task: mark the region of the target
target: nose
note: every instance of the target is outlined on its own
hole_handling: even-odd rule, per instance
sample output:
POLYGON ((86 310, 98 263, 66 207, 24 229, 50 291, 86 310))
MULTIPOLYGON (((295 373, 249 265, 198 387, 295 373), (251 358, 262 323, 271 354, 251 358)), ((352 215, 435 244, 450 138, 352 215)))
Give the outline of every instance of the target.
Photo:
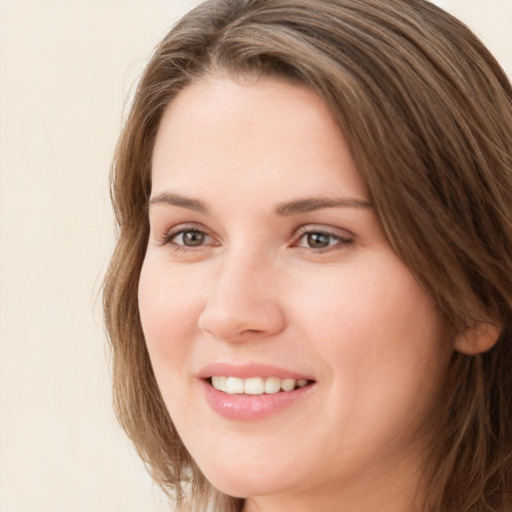
POLYGON ((220 340, 228 342, 238 342, 246 340, 263 339, 276 334, 283 330, 285 326, 285 316, 277 295, 276 277, 271 264, 259 258, 253 258, 234 255, 221 263, 218 272, 207 287, 207 294, 206 303, 198 321, 199 328, 220 340))

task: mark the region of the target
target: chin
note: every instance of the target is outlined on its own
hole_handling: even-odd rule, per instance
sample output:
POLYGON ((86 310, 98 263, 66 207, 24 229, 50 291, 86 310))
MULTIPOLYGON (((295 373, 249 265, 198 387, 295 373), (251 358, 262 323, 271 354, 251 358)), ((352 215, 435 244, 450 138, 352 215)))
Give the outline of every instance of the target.
POLYGON ((230 468, 216 468, 211 471, 203 473, 210 483, 218 490, 227 495, 238 498, 245 498, 253 496, 260 496, 280 494, 288 487, 287 482, 283 482, 281 476, 274 473, 260 471, 256 473, 250 470, 233 470, 230 468))

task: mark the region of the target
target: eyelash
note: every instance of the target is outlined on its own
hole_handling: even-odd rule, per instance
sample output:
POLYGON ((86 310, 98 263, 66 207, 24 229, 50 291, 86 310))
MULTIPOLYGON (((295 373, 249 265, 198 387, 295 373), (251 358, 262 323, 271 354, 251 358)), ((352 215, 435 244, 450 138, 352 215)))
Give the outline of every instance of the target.
POLYGON ((180 235, 184 235, 186 233, 197 233, 206 237, 212 238, 206 231, 198 227, 193 225, 189 226, 185 225, 186 226, 180 225, 179 227, 173 228, 165 233, 161 238, 158 244, 162 246, 168 245, 172 245, 172 250, 177 251, 186 251, 193 250, 197 247, 203 247, 203 244, 196 246, 187 246, 183 244, 178 244, 173 241, 180 235))
MULTIPOLYGON (((353 243, 353 239, 336 234, 324 228, 319 228, 315 229, 310 226, 302 226, 298 231, 291 246, 306 249, 316 253, 322 253, 342 249, 353 243), (335 241, 335 243, 323 248, 317 248, 306 246, 300 246, 302 238, 315 235, 327 236, 330 242, 335 241)), ((206 246, 202 242, 196 246, 188 246, 183 244, 179 244, 174 241, 177 237, 186 233, 196 233, 202 236, 214 239, 206 231, 196 226, 183 226, 183 225, 172 229, 165 233, 161 238, 159 242, 160 246, 171 245, 173 251, 189 251, 206 246)))
POLYGON ((301 247, 299 244, 303 238, 313 235, 318 235, 327 236, 330 241, 335 240, 335 243, 324 248, 316 248, 305 246, 302 248, 308 249, 316 253, 322 253, 342 249, 353 243, 353 238, 345 237, 323 228, 317 228, 310 226, 302 226, 298 231, 293 245, 297 247, 301 247))

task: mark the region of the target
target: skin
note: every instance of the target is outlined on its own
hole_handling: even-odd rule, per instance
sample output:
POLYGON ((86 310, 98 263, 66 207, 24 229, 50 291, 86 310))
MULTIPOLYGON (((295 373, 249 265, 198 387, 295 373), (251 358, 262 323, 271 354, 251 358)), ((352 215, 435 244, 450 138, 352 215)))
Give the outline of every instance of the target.
POLYGON ((420 474, 426 458, 452 347, 446 342, 441 317, 409 271, 389 247, 339 127, 322 101, 307 88, 271 79, 241 81, 221 76, 206 78, 184 89, 166 110, 157 135, 152 168, 152 203, 149 210, 151 231, 139 287, 140 312, 148 349, 162 396, 185 445, 209 481, 224 493, 247 498, 244 511, 404 511, 421 510, 420 474), (257 421, 229 420, 210 410, 196 374, 205 366, 218 361, 271 364, 309 376, 316 381, 307 394, 286 409, 257 421), (349 204, 298 211, 278 211, 282 204, 306 198, 348 200, 349 204), (201 212, 195 203, 174 200, 176 195, 202 202, 201 212), (322 247, 310 243, 318 232, 322 247), (190 236, 198 244, 190 246, 184 236, 190 236))

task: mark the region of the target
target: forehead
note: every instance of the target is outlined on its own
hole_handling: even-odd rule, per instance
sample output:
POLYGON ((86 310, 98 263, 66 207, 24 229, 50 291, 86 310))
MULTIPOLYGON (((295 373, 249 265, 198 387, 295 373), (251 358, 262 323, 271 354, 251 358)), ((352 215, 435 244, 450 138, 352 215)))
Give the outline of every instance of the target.
POLYGON ((200 193, 210 194, 216 191, 222 195, 229 189, 248 188, 254 193, 269 197, 272 191, 282 194, 291 189, 301 196, 329 192, 366 197, 366 191, 340 129, 330 111, 319 97, 306 87, 272 79, 263 79, 241 82, 226 77, 218 78, 211 77, 189 86, 180 92, 164 113, 157 136, 152 163, 152 195, 165 192, 169 187, 192 197, 200 193))

